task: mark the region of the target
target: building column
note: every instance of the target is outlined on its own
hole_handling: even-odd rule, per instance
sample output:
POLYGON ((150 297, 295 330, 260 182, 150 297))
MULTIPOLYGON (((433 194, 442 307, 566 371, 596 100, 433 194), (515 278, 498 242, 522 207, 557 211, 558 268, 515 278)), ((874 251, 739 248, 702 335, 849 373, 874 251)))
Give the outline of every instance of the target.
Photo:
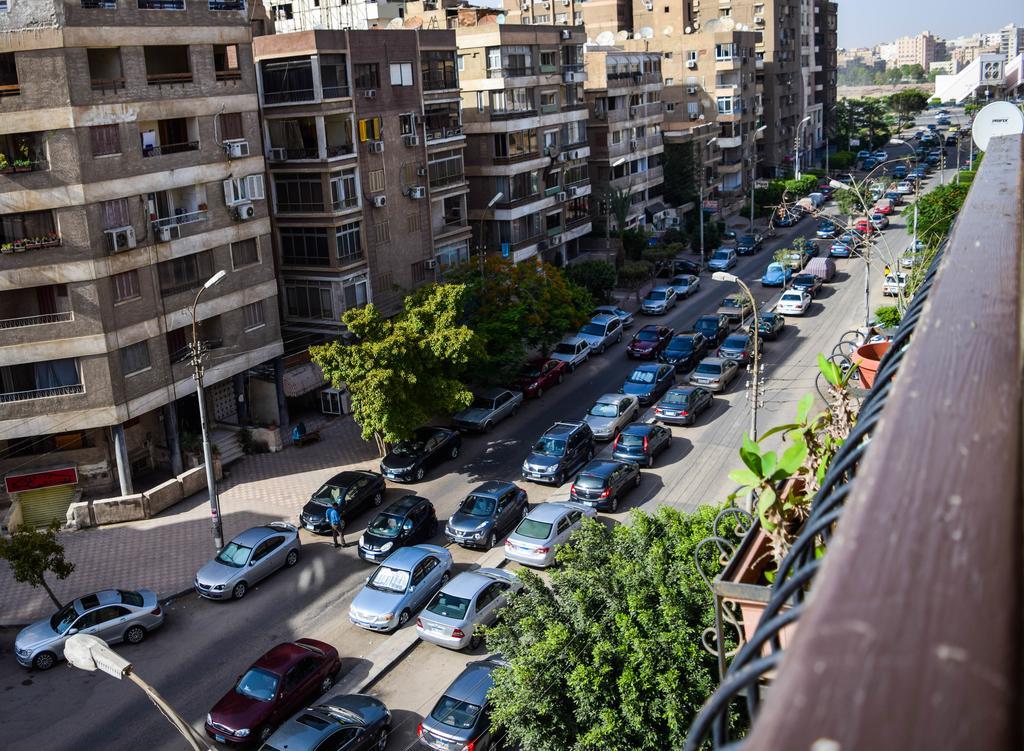
POLYGON ((126 438, 123 425, 117 424, 111 427, 111 431, 121 493, 122 496, 133 495, 133 490, 131 472, 126 442, 126 438))
POLYGON ((243 372, 232 376, 234 394, 236 403, 236 412, 239 425, 244 426, 249 423, 249 413, 245 390, 245 376, 243 372))
POLYGON ((172 401, 162 407, 165 437, 170 457, 172 475, 179 476, 184 470, 181 451, 176 403, 172 401))
POLYGON ((282 432, 282 441, 288 437, 287 431, 290 421, 284 387, 284 364, 282 356, 274 359, 275 383, 279 417, 278 421, 282 432))

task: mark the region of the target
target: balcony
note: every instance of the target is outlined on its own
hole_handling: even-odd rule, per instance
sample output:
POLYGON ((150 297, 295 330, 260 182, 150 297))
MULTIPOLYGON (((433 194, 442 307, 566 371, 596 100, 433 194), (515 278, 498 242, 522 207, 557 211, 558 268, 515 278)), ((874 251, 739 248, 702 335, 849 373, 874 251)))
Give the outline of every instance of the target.
POLYGON ((57 360, 22 364, 0 367, 0 404, 5 404, 53 397, 82 394, 85 390, 80 377, 77 359, 68 358, 57 360))
POLYGON ((43 133, 39 132, 23 133, 0 135, 0 174, 6 174, 39 171, 46 171, 50 168, 46 155, 45 138, 43 133))
POLYGON ((880 362, 869 391, 861 400, 858 421, 828 470, 794 546, 777 572, 756 631, 733 658, 722 685, 692 725, 684 749, 741 747, 745 751, 827 748, 881 751, 1007 749, 1020 747, 1021 487, 1022 483, 1021 274, 1024 239, 1024 136, 993 137, 940 257, 921 275, 922 282, 880 362), (740 699, 750 708, 753 724, 740 746, 733 744, 725 721, 732 702, 740 699), (961 351, 951 358, 953 341, 961 351), (784 626, 791 636, 779 640, 784 626))
POLYGON ((144 48, 147 83, 152 86, 165 86, 192 83, 193 75, 191 71, 189 47, 184 45, 168 45, 166 46, 149 46, 144 48))
POLYGON ((663 102, 650 102, 642 104, 630 105, 628 110, 630 119, 639 119, 659 115, 663 113, 664 109, 663 102))
POLYGON ((139 125, 142 153, 143 158, 148 158, 199 150, 199 145, 198 135, 199 131, 197 118, 173 118, 156 121, 140 121, 139 125))
POLYGON ((66 322, 73 320, 73 313, 71 309, 66 285, 47 285, 39 287, 25 288, 0 293, 0 329, 10 329, 66 322))
POLYGON ((742 171, 744 162, 740 159, 727 161, 723 160, 718 166, 718 172, 721 174, 734 174, 742 171))
POLYGON ((7 254, 60 246, 61 239, 54 222, 52 211, 39 211, 16 214, 6 214, 0 225, 0 253, 7 254))
POLYGON ((719 71, 738 70, 741 66, 742 58, 738 56, 733 56, 729 57, 715 57, 715 70, 719 71))
POLYGON ((116 0, 80 0, 80 4, 82 8, 91 9, 116 9, 117 5, 116 0))
POLYGON ((170 228, 208 220, 208 209, 198 209, 190 211, 186 211, 182 209, 177 215, 154 219, 151 223, 155 232, 163 228, 170 228))
POLYGON ((312 61, 310 57, 299 57, 265 61, 261 62, 263 104, 268 105, 288 104, 315 101, 316 95, 312 73, 312 61))
POLYGON ((181 11, 185 10, 185 0, 137 0, 137 7, 141 10, 166 10, 181 11))
POLYGON ((246 4, 244 0, 209 0, 208 5, 208 9, 211 11, 242 11, 246 10, 246 4))

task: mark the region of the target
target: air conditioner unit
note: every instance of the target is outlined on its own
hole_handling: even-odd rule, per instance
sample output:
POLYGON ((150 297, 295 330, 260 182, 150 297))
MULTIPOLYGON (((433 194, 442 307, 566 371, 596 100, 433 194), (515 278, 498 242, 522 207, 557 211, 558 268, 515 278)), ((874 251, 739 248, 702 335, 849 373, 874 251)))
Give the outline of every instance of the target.
POLYGON ((691 95, 696 95, 698 91, 698 87, 694 86, 688 86, 687 89, 687 93, 691 95))
POLYGON ((764 25, 765 23, 765 18, 762 16, 754 16, 753 20, 756 25, 764 25))
POLYGON ((387 202, 386 196, 382 195, 373 196, 372 203, 375 208, 383 208, 386 206, 387 202))
POLYGON ((549 241, 549 247, 554 247, 562 244, 562 239, 560 235, 554 235, 549 241))
POLYGON ((564 191, 557 193, 556 198, 557 202, 563 202, 567 200, 569 195, 564 191))
POLYGON ((429 270, 436 269, 438 265, 438 261, 435 259, 429 259, 424 262, 424 267, 429 270))
POLYGON ((689 119, 692 121, 698 120, 700 116, 698 113, 691 112, 690 114, 689 112, 689 119))
POLYGON ((366 89, 361 92, 362 97, 368 99, 376 99, 376 89, 366 89))
POLYGON ((270 148, 269 151, 269 161, 286 161, 288 157, 287 156, 287 149, 283 148, 270 148))
POLYGON ((254 207, 251 203, 245 202, 236 205, 233 209, 234 216, 239 220, 243 221, 251 219, 255 216, 255 211, 254 207))
POLYGON ((249 157, 249 145, 247 141, 243 139, 234 139, 223 142, 223 146, 227 154, 231 158, 249 157))
POLYGON ((544 155, 550 157, 554 157, 558 155, 559 151, 557 146, 552 145, 550 146, 546 146, 544 150, 544 155))
POLYGON ((384 141, 370 141, 368 144, 368 148, 371 153, 375 153, 380 154, 384 152, 384 141))
POLYGON ((631 105, 630 108, 630 117, 637 117, 639 113, 640 109, 640 105, 631 105))
POLYGON ((574 198, 579 196, 582 194, 582 190, 577 187, 570 187, 568 191, 569 197, 574 198))
POLYGON ((171 239, 171 228, 168 226, 162 226, 157 229, 157 236, 160 242, 169 242, 171 239))
POLYGON ((562 152, 557 155, 557 158, 556 158, 558 162, 564 162, 568 160, 569 156, 568 157, 568 152, 562 152))
POLYGON ((687 62, 687 68, 690 69, 696 69, 697 67, 697 60, 693 59, 688 59, 687 62))
POLYGON ((638 141, 636 140, 631 140, 630 143, 630 147, 631 151, 637 151, 638 149, 638 141))
POLYGON ((525 11, 529 11, 531 7, 531 3, 527 2, 521 5, 521 10, 525 12, 525 11))
POLYGON ((134 228, 130 226, 127 226, 104 231, 108 238, 108 248, 111 253, 121 252, 136 247, 136 240, 134 228))
POLYGON ((417 170, 417 176, 423 177, 427 176, 428 172, 427 168, 425 167, 419 167, 417 170))
MULTIPOLYGON (((563 29, 561 32, 561 38, 564 40, 569 40, 572 38, 572 34, 571 30, 567 29, 563 29)), ((566 2, 562 4, 569 4, 566 2)))
POLYGON ((545 9, 549 9, 550 7, 550 2, 544 2, 544 7, 545 9))
POLYGON ((420 199, 425 197, 425 187, 420 186, 411 187, 408 191, 408 197, 414 199, 420 199))
POLYGON ((653 3, 646 3, 645 6, 648 11, 653 11, 653 3))
POLYGON ((410 147, 419 146, 419 138, 417 134, 407 134, 403 136, 403 141, 405 146, 410 147))
MULTIPOLYGON (((569 6, 570 4, 569 0, 562 0, 562 5, 565 6, 569 6)), ((570 36, 565 36, 562 38, 571 38, 571 33, 570 36)))

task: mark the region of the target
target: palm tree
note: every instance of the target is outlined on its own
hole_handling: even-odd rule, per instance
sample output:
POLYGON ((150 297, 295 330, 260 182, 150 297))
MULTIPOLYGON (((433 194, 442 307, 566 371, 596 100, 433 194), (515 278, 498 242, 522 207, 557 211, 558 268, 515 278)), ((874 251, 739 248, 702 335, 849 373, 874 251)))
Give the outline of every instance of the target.
POLYGON ((616 265, 620 268, 625 259, 624 248, 624 238, 629 211, 631 204, 631 194, 629 189, 619 188, 610 186, 607 195, 612 215, 614 215, 617 225, 618 236, 620 242, 616 257, 616 265))

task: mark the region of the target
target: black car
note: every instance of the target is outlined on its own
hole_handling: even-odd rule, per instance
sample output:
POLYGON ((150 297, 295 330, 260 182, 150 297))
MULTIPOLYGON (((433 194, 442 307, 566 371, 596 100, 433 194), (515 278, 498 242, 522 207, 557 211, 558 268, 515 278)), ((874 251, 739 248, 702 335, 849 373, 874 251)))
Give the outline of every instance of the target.
POLYGON ((655 456, 671 446, 672 438, 671 432, 662 426, 655 423, 635 422, 625 427, 615 439, 612 445, 612 458, 622 461, 634 462, 647 467, 653 466, 655 456))
POLYGON ((386 558, 395 550, 404 546, 427 542, 436 534, 438 522, 434 508, 429 500, 415 495, 407 495, 380 512, 368 525, 358 544, 358 556, 368 562, 378 563, 386 558))
POLYGON ((725 338, 729 334, 731 327, 727 316, 715 314, 702 316, 695 321, 693 329, 703 335, 708 343, 708 347, 717 347, 725 338))
POLYGON ((367 751, 386 748, 391 724, 391 713, 383 703, 372 697, 360 694, 334 696, 321 703, 302 710, 289 719, 265 741, 260 749, 287 749, 291 751, 324 751, 328 749, 343 749, 347 751, 367 751))
POLYGON ((567 477, 592 458, 595 452, 595 438, 591 428, 586 422, 558 422, 546 431, 533 447, 522 466, 522 475, 524 479, 536 482, 561 485, 567 477))
POLYGON ((681 259, 678 258, 673 260, 672 272, 669 276, 684 274, 700 275, 702 268, 699 260, 681 259))
MULTIPOLYGON (((746 333, 738 332, 729 335, 718 348, 717 357, 733 360, 744 366, 751 361, 753 356, 753 337, 746 333)), ((763 351, 763 339, 758 337, 758 352, 763 351)))
POLYGON ((759 235, 748 235, 741 235, 737 242, 736 250, 738 255, 753 255, 760 251, 763 247, 763 238, 759 235))
POLYGON ((381 473, 388 479, 395 481, 419 481, 423 479, 428 469, 445 460, 458 458, 461 446, 461 435, 456 431, 441 427, 422 427, 415 430, 413 439, 397 443, 381 462, 381 473))
POLYGON ((706 355, 708 348, 708 343, 704 335, 698 332, 691 332, 674 336, 658 357, 658 361, 675 366, 676 373, 685 373, 693 369, 700 360, 706 355))
POLYGON ((791 288, 806 291, 813 299, 822 286, 822 280, 814 274, 808 273, 800 273, 792 278, 791 288))
POLYGON ((320 534, 329 533, 331 529, 326 519, 326 510, 337 500, 342 521, 349 521, 368 506, 378 506, 382 503, 386 487, 384 479, 379 473, 363 470, 352 470, 339 473, 330 479, 314 492, 301 511, 299 517, 300 525, 310 531, 320 534))
POLYGON ((428 715, 424 717, 418 728, 419 743, 435 751, 452 751, 456 749, 473 749, 477 751, 492 751, 494 747, 491 735, 491 712, 488 695, 493 686, 492 671, 509 665, 497 655, 486 659, 468 663, 462 672, 449 686, 428 715))
POLYGON ((590 462, 582 468, 570 487, 570 499, 599 510, 617 511, 620 498, 631 489, 640 486, 642 479, 639 467, 635 462, 599 459, 590 462))
POLYGON ((764 312, 758 315, 757 323, 759 336, 769 339, 776 339, 785 327, 785 317, 780 314, 772 312, 764 312))
POLYGON ((655 407, 655 419, 660 422, 671 424, 688 425, 694 424, 699 414, 712 406, 714 399, 709 390, 698 386, 687 386, 672 389, 661 399, 655 407))
POLYGON ((445 536, 451 542, 462 546, 490 549, 528 514, 530 507, 526 492, 511 482, 497 481, 488 481, 473 489, 462 502, 458 510, 450 517, 445 529, 445 536))

